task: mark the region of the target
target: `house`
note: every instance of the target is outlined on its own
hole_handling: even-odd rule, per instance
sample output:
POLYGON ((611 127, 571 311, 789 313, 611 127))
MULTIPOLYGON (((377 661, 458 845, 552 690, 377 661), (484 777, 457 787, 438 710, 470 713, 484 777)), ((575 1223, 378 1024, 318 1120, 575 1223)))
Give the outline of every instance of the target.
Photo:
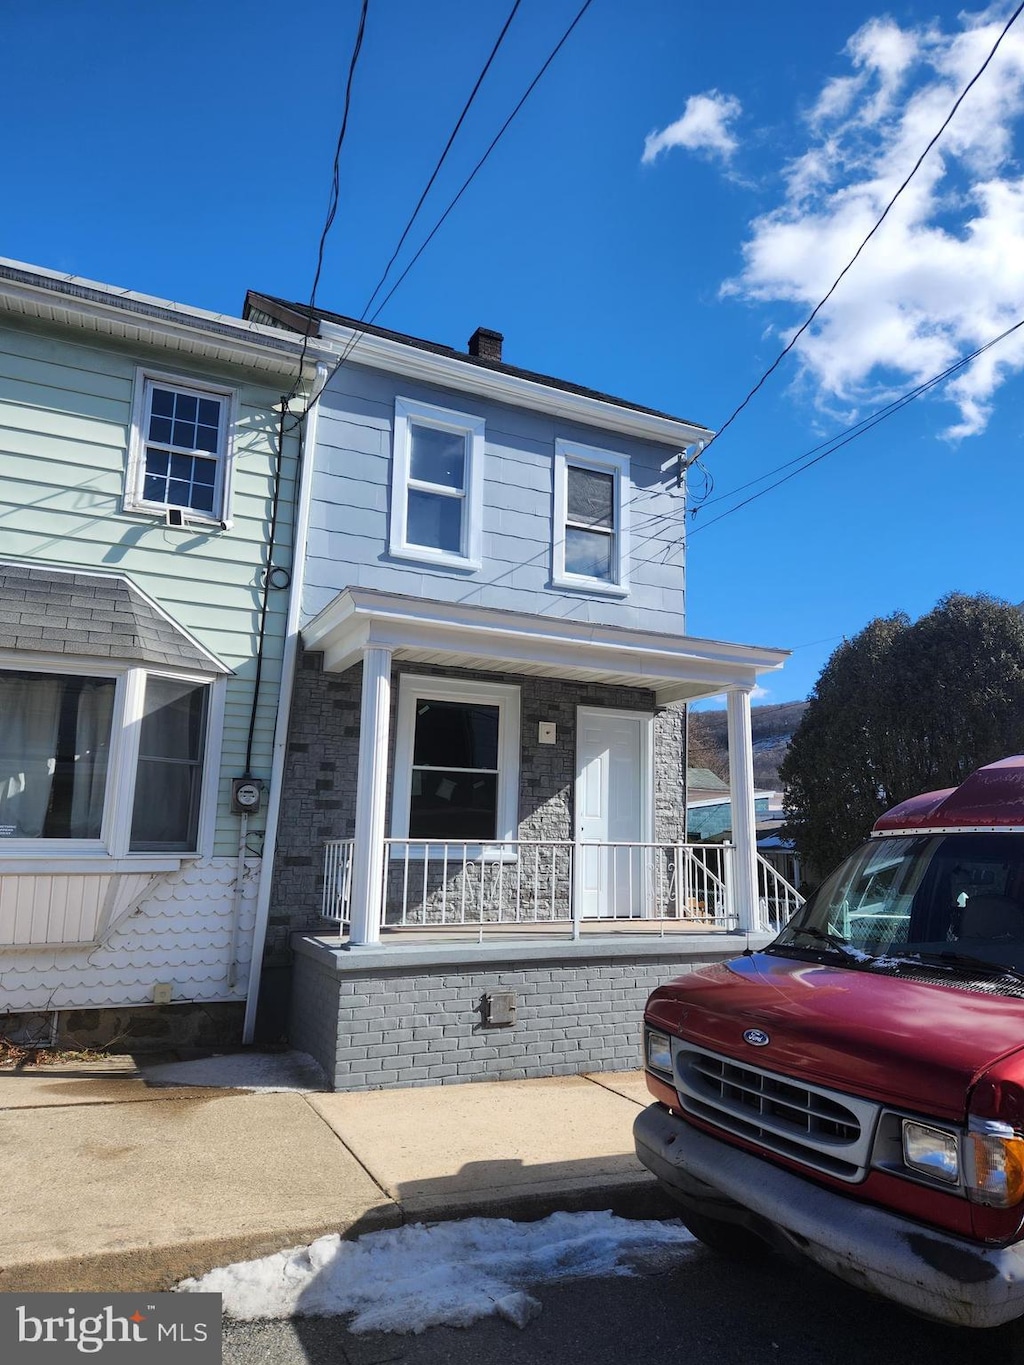
MULTIPOLYGON (((731 811, 729 785, 708 768, 688 768, 686 792, 687 820, 687 838, 695 841, 714 840, 728 837, 731 832, 731 811)), ((755 789, 754 796, 755 818, 758 822, 767 815, 773 793, 755 789)))
POLYGON ((269 885, 262 856, 281 674, 284 644, 299 433, 281 411, 281 399, 315 363, 316 349, 281 331, 13 261, 0 263, 0 913, 0 1032, 34 1041, 109 1045, 237 1041, 261 954, 252 937, 269 885))
POLYGON ((570 1073, 636 1064, 640 1009, 650 986, 699 962, 726 958, 771 926, 762 916, 764 867, 755 850, 749 698, 760 673, 781 667, 786 652, 685 635, 684 477, 686 457, 711 434, 696 424, 507 364, 498 332, 478 328, 465 352, 251 292, 245 318, 296 336, 312 328, 335 360, 310 412, 296 536, 296 629, 300 632, 273 888, 265 931, 266 1023, 318 1058, 338 1088, 570 1073), (735 839, 728 847, 686 843, 682 703, 727 694, 735 839), (282 1014, 289 976, 292 1013, 282 1014))

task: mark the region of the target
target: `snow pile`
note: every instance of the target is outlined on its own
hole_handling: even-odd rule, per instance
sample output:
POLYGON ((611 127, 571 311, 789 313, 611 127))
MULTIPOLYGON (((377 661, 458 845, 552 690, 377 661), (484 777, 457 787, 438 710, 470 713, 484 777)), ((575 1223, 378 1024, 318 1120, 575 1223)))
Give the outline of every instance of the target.
POLYGON ((631 1262, 657 1255, 685 1256, 695 1244, 691 1234, 679 1223, 620 1219, 609 1212, 557 1213, 534 1223, 478 1218, 429 1226, 418 1224, 368 1234, 356 1241, 345 1241, 335 1234, 320 1238, 307 1247, 288 1250, 258 1260, 230 1265, 180 1283, 179 1292, 220 1292, 227 1317, 244 1320, 298 1316, 354 1315, 348 1327, 353 1332, 384 1331, 417 1333, 436 1325, 465 1326, 495 1313, 522 1327, 541 1309, 526 1289, 564 1278, 633 1274, 631 1262))
POLYGON ((302 1052, 290 1051, 278 1053, 245 1052, 219 1055, 182 1062, 141 1066, 144 1078, 148 1084, 245 1089, 265 1092, 322 1091, 327 1087, 324 1073, 314 1058, 302 1052))

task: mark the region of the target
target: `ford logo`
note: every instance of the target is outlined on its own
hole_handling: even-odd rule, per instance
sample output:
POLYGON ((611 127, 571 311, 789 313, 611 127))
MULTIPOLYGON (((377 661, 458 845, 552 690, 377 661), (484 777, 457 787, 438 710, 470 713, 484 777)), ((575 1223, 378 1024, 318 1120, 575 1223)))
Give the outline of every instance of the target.
POLYGON ((743 1038, 745 1042, 752 1046, 759 1047, 767 1046, 770 1042, 770 1038, 767 1033, 759 1029, 748 1029, 743 1034, 743 1038))

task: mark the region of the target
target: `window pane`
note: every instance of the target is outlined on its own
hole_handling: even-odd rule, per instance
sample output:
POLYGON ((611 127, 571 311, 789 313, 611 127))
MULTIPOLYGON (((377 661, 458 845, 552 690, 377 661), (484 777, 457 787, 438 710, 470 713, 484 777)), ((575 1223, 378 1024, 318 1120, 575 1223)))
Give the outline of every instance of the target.
POLYGON ((196 445, 196 429, 194 423, 187 423, 176 419, 173 424, 172 444, 181 448, 188 450, 194 449, 196 445))
POLYGON ((200 424, 196 430, 196 448, 214 453, 218 450, 218 428, 200 424))
POLYGON ((172 423, 168 418, 153 416, 150 422, 149 439, 155 441, 167 444, 171 443, 172 423))
POLYGON ((197 419, 198 401, 195 396, 176 392, 175 399, 175 419, 193 424, 197 419))
POLYGON ((566 531, 565 548, 565 569, 567 573, 613 581, 613 555, 614 537, 599 532, 583 531, 568 527, 566 531))
POLYGON ((463 499, 428 493, 410 488, 408 498, 407 539, 410 544, 432 548, 457 554, 461 552, 463 499))
POLYGON ((410 808, 409 837, 456 841, 482 841, 496 839, 497 775, 451 771, 445 772, 414 770, 410 808))
POLYGON ((152 413, 165 417, 172 417, 174 412, 174 393, 168 390, 154 387, 152 391, 151 409, 152 413))
POLYGON ((147 681, 140 740, 140 755, 144 757, 196 761, 201 757, 207 687, 167 678, 149 677, 147 681))
POLYGON ((208 687, 174 680, 151 677, 147 680, 130 843, 131 850, 187 851, 196 848, 202 779, 208 687))
POLYGON ((593 470, 569 466, 567 472, 567 489, 568 517, 570 521, 588 526, 612 528, 614 524, 614 476, 593 470))
POLYGON ((452 768, 496 769, 498 765, 498 735, 499 709, 495 706, 472 705, 424 699, 417 702, 413 761, 415 765, 452 768))
POLYGON ((220 401, 208 399, 200 399, 198 403, 198 420, 201 424, 218 427, 220 418, 220 401))
POLYGON ((461 434, 413 424, 410 428, 411 449, 410 474, 414 480, 431 483, 462 490, 464 486, 464 479, 466 444, 465 437, 461 434))
POLYGON ((115 689, 115 680, 11 671, 0 672, 0 838, 74 838, 93 839, 100 838, 115 689))

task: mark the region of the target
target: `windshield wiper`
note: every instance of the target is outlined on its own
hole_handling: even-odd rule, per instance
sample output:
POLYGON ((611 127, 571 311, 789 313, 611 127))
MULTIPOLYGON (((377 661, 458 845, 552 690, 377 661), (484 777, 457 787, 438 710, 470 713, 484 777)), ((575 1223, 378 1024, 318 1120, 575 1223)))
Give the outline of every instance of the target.
POLYGON ((814 925, 807 925, 799 927, 789 926, 789 932, 793 934, 801 934, 816 940, 830 947, 849 961, 861 965, 867 961, 873 960, 870 954, 863 953, 855 949, 845 940, 829 931, 823 930, 814 925))
POLYGON ((983 971, 990 975, 1007 977, 1017 982, 1024 983, 1024 971, 1014 966, 954 951, 943 951, 906 953, 898 955, 902 961, 919 961, 923 964, 935 962, 948 966, 983 971))

